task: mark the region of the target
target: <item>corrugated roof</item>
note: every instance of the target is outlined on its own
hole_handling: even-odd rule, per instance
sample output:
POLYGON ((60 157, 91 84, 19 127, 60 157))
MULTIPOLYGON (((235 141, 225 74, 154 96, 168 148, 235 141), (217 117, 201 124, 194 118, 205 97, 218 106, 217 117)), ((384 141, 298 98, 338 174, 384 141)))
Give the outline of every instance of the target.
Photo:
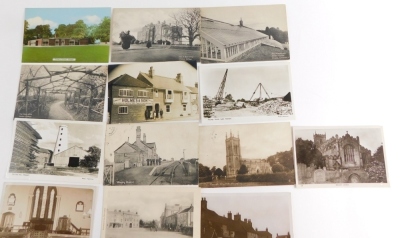
POLYGON ((201 28, 200 32, 201 36, 212 42, 216 41, 223 45, 228 46, 235 45, 244 42, 257 39, 266 38, 266 35, 248 27, 244 26, 234 25, 227 23, 215 20, 208 18, 202 17, 201 22, 201 28))
POLYGON ((138 87, 145 88, 152 87, 151 83, 146 83, 131 76, 127 74, 123 74, 109 82, 113 85, 122 86, 138 87))
POLYGON ((150 77, 149 74, 141 72, 140 72, 138 76, 138 79, 142 76, 152 84, 153 84, 153 87, 159 89, 168 89, 176 91, 190 91, 188 92, 192 91, 184 85, 180 83, 178 83, 175 79, 161 76, 155 75, 152 76, 154 77, 150 77))

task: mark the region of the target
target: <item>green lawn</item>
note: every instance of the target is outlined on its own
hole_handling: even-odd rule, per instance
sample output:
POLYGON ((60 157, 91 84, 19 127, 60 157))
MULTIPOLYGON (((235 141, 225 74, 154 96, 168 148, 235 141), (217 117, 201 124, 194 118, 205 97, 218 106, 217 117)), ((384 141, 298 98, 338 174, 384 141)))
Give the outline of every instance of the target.
POLYGON ((22 62, 26 63, 33 62, 44 62, 42 63, 51 62, 55 63, 58 62, 84 63, 99 62, 108 62, 109 58, 109 45, 87 45, 85 46, 59 46, 37 47, 32 47, 24 46, 23 49, 22 62), (66 58, 71 59, 76 59, 74 60, 62 60, 66 58), (55 58, 61 58, 61 60, 53 60, 55 58))

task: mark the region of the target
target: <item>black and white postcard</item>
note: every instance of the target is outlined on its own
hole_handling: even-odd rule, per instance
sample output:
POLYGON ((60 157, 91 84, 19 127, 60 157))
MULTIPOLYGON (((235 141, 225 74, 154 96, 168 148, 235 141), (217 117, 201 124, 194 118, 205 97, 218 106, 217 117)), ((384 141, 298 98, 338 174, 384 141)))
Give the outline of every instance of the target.
POLYGON ((100 123, 93 123, 40 120, 24 120, 20 119, 15 121, 15 128, 12 155, 8 172, 8 176, 14 178, 25 178, 29 177, 39 179, 66 181, 77 181, 98 182, 100 181, 103 162, 103 149, 105 126, 100 123))
POLYGON ((250 124, 228 125, 201 126, 199 130, 199 186, 204 188, 227 187, 262 186, 281 185, 291 185, 295 184, 295 176, 292 143, 292 133, 289 123, 270 123, 266 124, 250 124))
POLYGON ((139 187, 104 187, 103 219, 102 234, 102 238, 117 238, 140 237, 165 238, 166 237, 176 238, 185 237, 199 237, 200 223, 200 189, 196 187, 177 188, 169 187, 148 187, 143 186, 139 187))
POLYGON ((218 7, 201 9, 201 28, 200 32, 201 44, 201 63, 240 62, 256 61, 287 60, 290 58, 287 21, 285 5, 264 5, 262 6, 218 7))
POLYGON ((0 213, 2 216, 0 227, 0 233, 2 237, 41 237, 45 238, 50 237, 66 237, 87 238, 92 237, 93 228, 92 221, 95 215, 95 202, 94 188, 90 187, 78 187, 38 184, 32 185, 16 184, 6 183, 3 188, 3 193, 1 199, 0 213))
POLYGON ((190 60, 199 61, 200 57, 200 42, 199 38, 200 26, 200 8, 167 8, 159 9, 155 8, 151 9, 129 8, 113 9, 111 39, 112 44, 111 49, 111 62, 153 62, 190 60))
POLYGON ((185 122, 180 123, 151 123, 107 125, 105 148, 105 152, 104 185, 194 185, 198 184, 198 123, 194 122, 185 122))
POLYGON ((204 65, 199 66, 200 86, 201 120, 202 124, 216 124, 239 123, 264 122, 267 121, 286 121, 294 119, 294 111, 292 103, 292 90, 290 76, 290 68, 288 62, 269 62, 267 63, 220 64, 204 65))
POLYGON ((102 122, 104 117, 107 74, 107 66, 74 65, 23 65, 21 69, 18 92, 15 111, 15 118, 29 118, 59 120, 84 121, 95 121, 102 122))
POLYGON ((275 237, 280 238, 288 238, 293 237, 292 224, 291 198, 290 193, 285 193, 280 193, 212 193, 202 193, 201 204, 201 238, 218 237, 246 237, 269 238, 275 237))
POLYGON ((335 186, 388 186, 387 168, 384 150, 383 132, 381 127, 372 126, 370 127, 294 127, 293 129, 295 148, 296 166, 297 186, 318 186, 324 187, 335 186))
POLYGON ((188 62, 180 61, 178 62, 140 63, 120 65, 110 65, 108 88, 108 112, 109 118, 108 122, 112 124, 119 123, 148 122, 194 121, 199 121, 198 79, 195 61, 188 62))

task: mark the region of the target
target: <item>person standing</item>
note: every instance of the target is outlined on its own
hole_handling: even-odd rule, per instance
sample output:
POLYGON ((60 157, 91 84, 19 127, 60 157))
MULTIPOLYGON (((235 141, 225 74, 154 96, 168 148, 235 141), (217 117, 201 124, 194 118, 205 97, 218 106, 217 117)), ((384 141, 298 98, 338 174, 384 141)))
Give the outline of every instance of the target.
POLYGON ((161 108, 160 113, 161 120, 163 117, 163 110, 161 108))

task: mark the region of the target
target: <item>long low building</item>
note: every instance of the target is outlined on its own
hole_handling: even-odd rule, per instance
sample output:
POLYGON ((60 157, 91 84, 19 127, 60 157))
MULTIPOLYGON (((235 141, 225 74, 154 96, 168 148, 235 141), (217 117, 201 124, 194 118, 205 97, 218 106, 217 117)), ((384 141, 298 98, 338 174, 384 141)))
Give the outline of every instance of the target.
POLYGON ((89 44, 89 40, 86 38, 81 39, 71 38, 41 38, 39 39, 29 40, 27 44, 29 46, 59 46, 78 45, 87 45, 89 44))

